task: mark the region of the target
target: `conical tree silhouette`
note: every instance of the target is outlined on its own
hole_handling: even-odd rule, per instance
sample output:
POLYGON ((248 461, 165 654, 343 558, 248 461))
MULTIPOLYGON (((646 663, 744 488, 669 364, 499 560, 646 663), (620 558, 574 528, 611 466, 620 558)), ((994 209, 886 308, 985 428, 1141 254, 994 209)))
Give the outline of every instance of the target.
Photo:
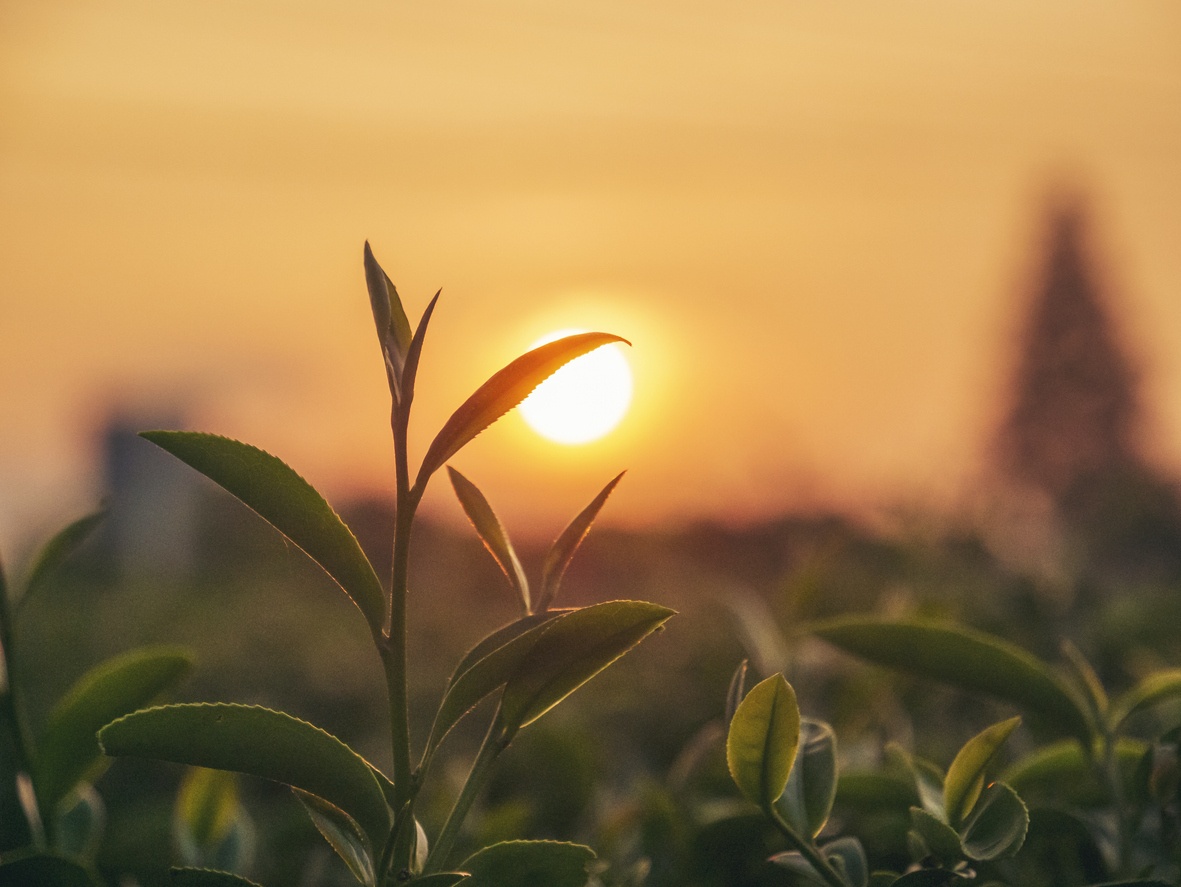
POLYGON ((1156 566, 1170 561, 1170 572, 1181 564, 1181 516, 1173 487, 1144 458, 1142 409, 1138 373, 1118 337, 1091 268, 1085 246, 1084 214, 1079 200, 1061 201, 1052 210, 1047 257, 1022 338, 1008 411, 994 441, 993 460, 1006 486, 1047 496, 1064 530, 1079 544, 1089 567, 1123 566, 1149 555, 1156 566))

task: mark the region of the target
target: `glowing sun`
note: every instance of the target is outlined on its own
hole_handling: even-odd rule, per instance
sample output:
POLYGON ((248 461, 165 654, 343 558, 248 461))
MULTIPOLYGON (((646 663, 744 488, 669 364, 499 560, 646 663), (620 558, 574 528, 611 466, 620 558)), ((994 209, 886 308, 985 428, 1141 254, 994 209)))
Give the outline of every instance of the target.
MULTIPOLYGON (((573 445, 591 442, 604 436, 617 426, 626 414, 631 402, 633 384, 631 368, 620 346, 612 344, 600 347, 566 364, 535 389, 519 406, 526 423, 540 435, 554 442, 573 445)), ((583 330, 564 329, 545 336, 532 344, 533 348, 583 330)))

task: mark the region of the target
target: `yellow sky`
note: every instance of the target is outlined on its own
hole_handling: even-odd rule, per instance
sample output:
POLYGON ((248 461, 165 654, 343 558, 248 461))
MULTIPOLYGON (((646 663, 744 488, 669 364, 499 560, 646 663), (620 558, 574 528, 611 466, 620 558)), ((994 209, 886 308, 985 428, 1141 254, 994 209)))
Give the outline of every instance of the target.
POLYGON ((279 455, 336 498, 382 477, 388 465, 384 384, 364 291, 360 247, 367 237, 415 316, 441 285, 415 427, 418 452, 453 407, 486 376, 553 327, 604 328, 634 341, 635 411, 612 439, 575 451, 537 442, 515 415, 486 433, 455 460, 509 518, 553 530, 620 468, 631 469, 604 517, 630 522, 758 516, 828 498, 843 503, 951 496, 972 473, 990 420, 1022 287, 1034 266, 1045 189, 1062 178, 1087 185, 1104 278, 1121 302, 1123 330, 1141 345, 1155 403, 1161 458, 1181 468, 1181 9, 1173 0, 935 2, 583 0, 284 0, 0 0, 0 543, 61 508, 84 509, 97 496, 89 447, 112 407, 186 403, 196 426, 249 440, 279 455))

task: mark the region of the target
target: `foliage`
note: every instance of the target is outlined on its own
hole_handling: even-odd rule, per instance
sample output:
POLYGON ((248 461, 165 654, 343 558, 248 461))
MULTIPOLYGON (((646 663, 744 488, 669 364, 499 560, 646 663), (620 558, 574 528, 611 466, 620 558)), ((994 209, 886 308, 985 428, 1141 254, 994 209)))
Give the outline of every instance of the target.
POLYGON ((96 513, 70 524, 45 545, 29 570, 21 595, 10 595, 4 573, 0 568, 0 855, 0 884, 93 885, 92 866, 105 823, 104 804, 92 785, 108 766, 95 737, 99 727, 146 704, 176 684, 191 667, 191 657, 183 649, 168 647, 141 648, 105 661, 83 675, 54 707, 46 723, 35 735, 28 717, 18 616, 30 597, 52 581, 59 567, 91 533, 102 517, 96 513))
MULTIPOLYGON (((407 450, 407 430, 423 343, 439 295, 430 301, 417 328, 411 328, 397 291, 365 245, 366 279, 392 402, 391 420, 395 458, 396 515, 390 588, 385 590, 352 532, 316 490, 278 458, 246 444, 209 434, 169 431, 145 432, 143 436, 231 492, 319 564, 361 612, 386 676, 393 771, 389 777, 334 736, 292 715, 256 706, 225 704, 185 704, 150 708, 112 720, 98 735, 107 755, 132 755, 261 777, 290 787, 315 825, 357 881, 372 887, 396 883, 552 884, 572 887, 585 883, 592 852, 583 846, 547 841, 499 843, 460 861, 454 852, 470 807, 488 780, 497 759, 515 736, 657 629, 673 614, 668 608, 640 601, 614 601, 575 609, 551 610, 563 573, 618 478, 611 481, 557 539, 546 558, 541 589, 535 600, 508 534, 478 487, 450 468, 453 486, 477 533, 503 569, 521 603, 521 618, 489 635, 462 659, 446 690, 420 761, 413 765, 409 726, 407 590, 411 536, 417 509, 430 479, 461 449, 564 363, 605 344, 622 340, 606 333, 581 333, 546 344, 514 360, 479 387, 445 422, 412 476, 407 450), (485 740, 441 830, 429 842, 415 805, 444 737, 479 703, 490 695, 498 697, 485 740)), ((186 829, 196 844, 216 842, 219 803, 217 785, 208 784, 183 806, 186 829)), ((193 865, 176 875, 187 885, 246 884, 242 877, 193 865)))

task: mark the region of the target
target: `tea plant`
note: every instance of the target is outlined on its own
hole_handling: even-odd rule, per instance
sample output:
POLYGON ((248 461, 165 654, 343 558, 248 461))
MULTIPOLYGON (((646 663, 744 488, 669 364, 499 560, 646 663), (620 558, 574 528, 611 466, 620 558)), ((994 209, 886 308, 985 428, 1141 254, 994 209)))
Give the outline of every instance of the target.
MULTIPOLYGON (((418 507, 431 478, 466 445, 563 364, 602 345, 624 340, 606 333, 580 333, 546 344, 517 358, 487 380, 446 420, 412 475, 406 440, 424 340, 439 294, 429 302, 416 328, 411 327, 397 291, 365 244, 365 275, 391 400, 396 502, 391 582, 386 590, 351 532, 317 491, 278 458, 246 444, 209 434, 157 430, 143 435, 235 495, 316 561, 359 609, 384 670, 393 768, 388 777, 331 734, 281 711, 228 703, 171 705, 143 710, 114 721, 99 733, 107 755, 132 755, 254 775, 290 786, 317 828, 359 882, 370 887, 409 883, 440 887, 460 883, 501 887, 542 883, 556 887, 581 887, 593 853, 584 846, 550 841, 509 841, 486 847, 458 864, 453 851, 465 818, 501 754, 517 734, 661 626, 673 611, 648 602, 615 601, 574 609, 552 609, 564 570, 618 478, 611 482, 556 540, 545 561, 541 586, 534 599, 507 534, 480 491, 454 470, 451 482, 477 532, 504 571, 521 604, 521 617, 489 635, 464 656, 451 678, 417 763, 411 747, 407 659, 407 599, 411 536, 418 507), (486 737, 440 831, 431 841, 415 815, 416 802, 444 738, 479 702, 498 693, 486 737)), ((175 871, 174 884, 214 887, 250 883, 238 875, 189 868, 175 871)))
POLYGON ((36 557, 23 584, 23 594, 9 593, 2 566, 0 570, 0 858, 0 885, 93 885, 91 870, 104 828, 105 807, 93 784, 110 762, 102 756, 95 735, 105 723, 148 704, 179 681, 191 666, 191 657, 183 650, 170 647, 141 648, 103 662, 80 677, 53 708, 44 726, 35 732, 28 716, 19 627, 22 613, 29 601, 52 580, 56 571, 96 527, 102 515, 91 515, 69 525, 48 542, 36 557))
MULTIPOLYGON (((1062 884, 1074 879, 1061 871, 1062 859, 1073 859, 1081 883, 1122 878, 1121 884, 1153 885, 1176 882, 1181 873, 1181 770, 1178 766, 1179 714, 1174 703, 1181 698, 1181 668, 1154 671, 1128 690, 1112 699, 1087 661, 1070 644, 1065 645, 1062 671, 1001 639, 961 627, 921 620, 897 621, 857 617, 816 625, 813 632, 831 644, 873 662, 924 676, 1009 703, 1023 711, 1032 728, 1057 739, 1018 759, 1003 772, 1004 781, 1031 803, 1028 843, 1046 849, 1044 862, 1029 848, 998 870, 997 876, 1011 883, 1027 883, 1041 876, 1062 884)), ((912 820, 931 851, 951 835, 930 821, 929 793, 923 786, 922 768, 915 767, 925 813, 912 820)))

